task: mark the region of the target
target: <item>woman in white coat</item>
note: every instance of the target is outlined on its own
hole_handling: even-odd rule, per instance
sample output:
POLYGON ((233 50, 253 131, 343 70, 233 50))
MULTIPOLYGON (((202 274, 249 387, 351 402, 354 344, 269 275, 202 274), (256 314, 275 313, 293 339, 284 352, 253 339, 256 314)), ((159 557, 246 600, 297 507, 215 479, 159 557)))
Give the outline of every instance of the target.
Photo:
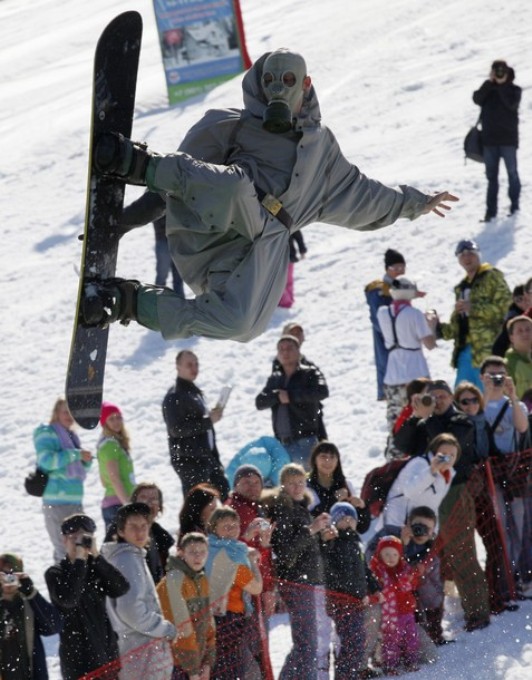
POLYGON ((421 506, 429 507, 438 515, 439 506, 449 490, 455 474, 454 466, 460 455, 461 449, 457 439, 451 434, 445 433, 437 436, 430 442, 427 453, 412 458, 400 471, 389 491, 383 511, 375 526, 376 532, 366 547, 366 559, 369 560, 381 536, 390 535, 401 536, 401 529, 406 524, 409 513, 414 508, 421 506))
POLYGON ((384 527, 397 527, 401 529, 405 524, 411 510, 416 507, 426 506, 432 509, 437 515, 440 504, 448 491, 455 473, 454 466, 460 454, 460 445, 453 435, 445 433, 434 438, 429 445, 426 455, 414 457, 400 472, 389 491, 383 513, 384 527))

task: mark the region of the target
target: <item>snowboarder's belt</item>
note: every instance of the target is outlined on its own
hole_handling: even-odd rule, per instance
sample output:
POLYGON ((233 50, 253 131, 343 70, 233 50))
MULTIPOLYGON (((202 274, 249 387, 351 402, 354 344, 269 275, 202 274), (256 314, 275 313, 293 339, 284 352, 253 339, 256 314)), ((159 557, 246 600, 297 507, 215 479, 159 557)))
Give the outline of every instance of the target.
POLYGON ((282 204, 276 197, 271 194, 267 193, 258 187, 255 186, 259 200, 265 209, 273 216, 277 219, 289 230, 294 222, 288 212, 284 209, 282 204))

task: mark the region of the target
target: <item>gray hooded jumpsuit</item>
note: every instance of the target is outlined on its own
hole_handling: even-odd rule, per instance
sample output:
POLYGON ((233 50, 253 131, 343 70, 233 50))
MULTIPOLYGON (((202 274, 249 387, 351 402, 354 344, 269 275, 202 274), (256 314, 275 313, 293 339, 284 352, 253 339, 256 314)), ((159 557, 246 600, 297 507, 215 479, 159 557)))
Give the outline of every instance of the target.
POLYGON ((211 110, 188 132, 176 153, 151 159, 147 173, 148 188, 166 196, 166 229, 172 257, 182 277, 195 293, 195 299, 183 300, 167 289, 141 288, 138 299, 138 320, 142 324, 160 331, 165 339, 189 337, 193 335, 249 341, 265 330, 283 292, 289 259, 288 235, 311 223, 323 222, 355 229, 375 229, 391 224, 401 217, 414 219, 421 215, 430 197, 409 186, 390 188, 366 177, 344 157, 332 132, 320 123, 319 103, 313 86, 305 97, 301 111, 289 133, 273 134, 262 128, 263 113, 267 103, 261 84, 262 66, 268 54, 259 59, 243 78, 244 109, 211 110), (256 187, 278 198, 293 220, 290 231, 260 203, 256 187))

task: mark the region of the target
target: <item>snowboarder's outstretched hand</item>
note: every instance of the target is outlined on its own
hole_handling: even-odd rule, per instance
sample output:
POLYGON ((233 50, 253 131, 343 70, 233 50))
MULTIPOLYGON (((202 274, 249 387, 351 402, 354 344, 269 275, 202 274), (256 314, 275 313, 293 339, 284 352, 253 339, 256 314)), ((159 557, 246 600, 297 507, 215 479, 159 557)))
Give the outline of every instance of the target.
POLYGON ((445 191, 437 194, 428 202, 422 214, 428 214, 429 212, 433 212, 441 217, 445 217, 445 211, 451 210, 451 206, 445 204, 448 202, 455 202, 460 199, 449 192, 445 191))
POLYGON ((94 166, 99 173, 120 178, 130 184, 145 186, 146 182, 145 176, 148 164, 153 154, 147 148, 146 144, 135 142, 115 132, 102 134, 95 142, 93 153, 93 160, 94 166))

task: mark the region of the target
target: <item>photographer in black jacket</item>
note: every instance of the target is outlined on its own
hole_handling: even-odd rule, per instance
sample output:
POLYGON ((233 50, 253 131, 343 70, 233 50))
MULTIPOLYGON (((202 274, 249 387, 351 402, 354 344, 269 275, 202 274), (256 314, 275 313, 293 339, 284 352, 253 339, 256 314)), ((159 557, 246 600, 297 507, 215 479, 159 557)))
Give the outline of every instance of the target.
POLYGON ((513 84, 515 71, 504 60, 495 60, 492 65, 489 77, 473 95, 473 102, 481 107, 482 137, 484 148, 483 154, 488 182, 486 214, 483 221, 488 222, 497 215, 498 183, 498 173, 500 158, 504 161, 507 170, 509 186, 508 193, 510 200, 509 216, 519 211, 519 199, 521 186, 517 168, 518 128, 518 109, 521 98, 521 88, 513 84))
POLYGON ((122 574, 99 554, 95 539, 96 526, 92 518, 83 514, 75 514, 65 519, 61 525, 66 555, 61 562, 50 567, 45 573, 45 578, 52 603, 59 609, 63 616, 63 627, 60 634, 59 656, 63 680, 76 680, 82 676, 103 666, 107 666, 105 677, 109 680, 117 680, 120 668, 117 636, 111 625, 106 612, 106 597, 118 598, 129 590, 130 584, 122 574))

